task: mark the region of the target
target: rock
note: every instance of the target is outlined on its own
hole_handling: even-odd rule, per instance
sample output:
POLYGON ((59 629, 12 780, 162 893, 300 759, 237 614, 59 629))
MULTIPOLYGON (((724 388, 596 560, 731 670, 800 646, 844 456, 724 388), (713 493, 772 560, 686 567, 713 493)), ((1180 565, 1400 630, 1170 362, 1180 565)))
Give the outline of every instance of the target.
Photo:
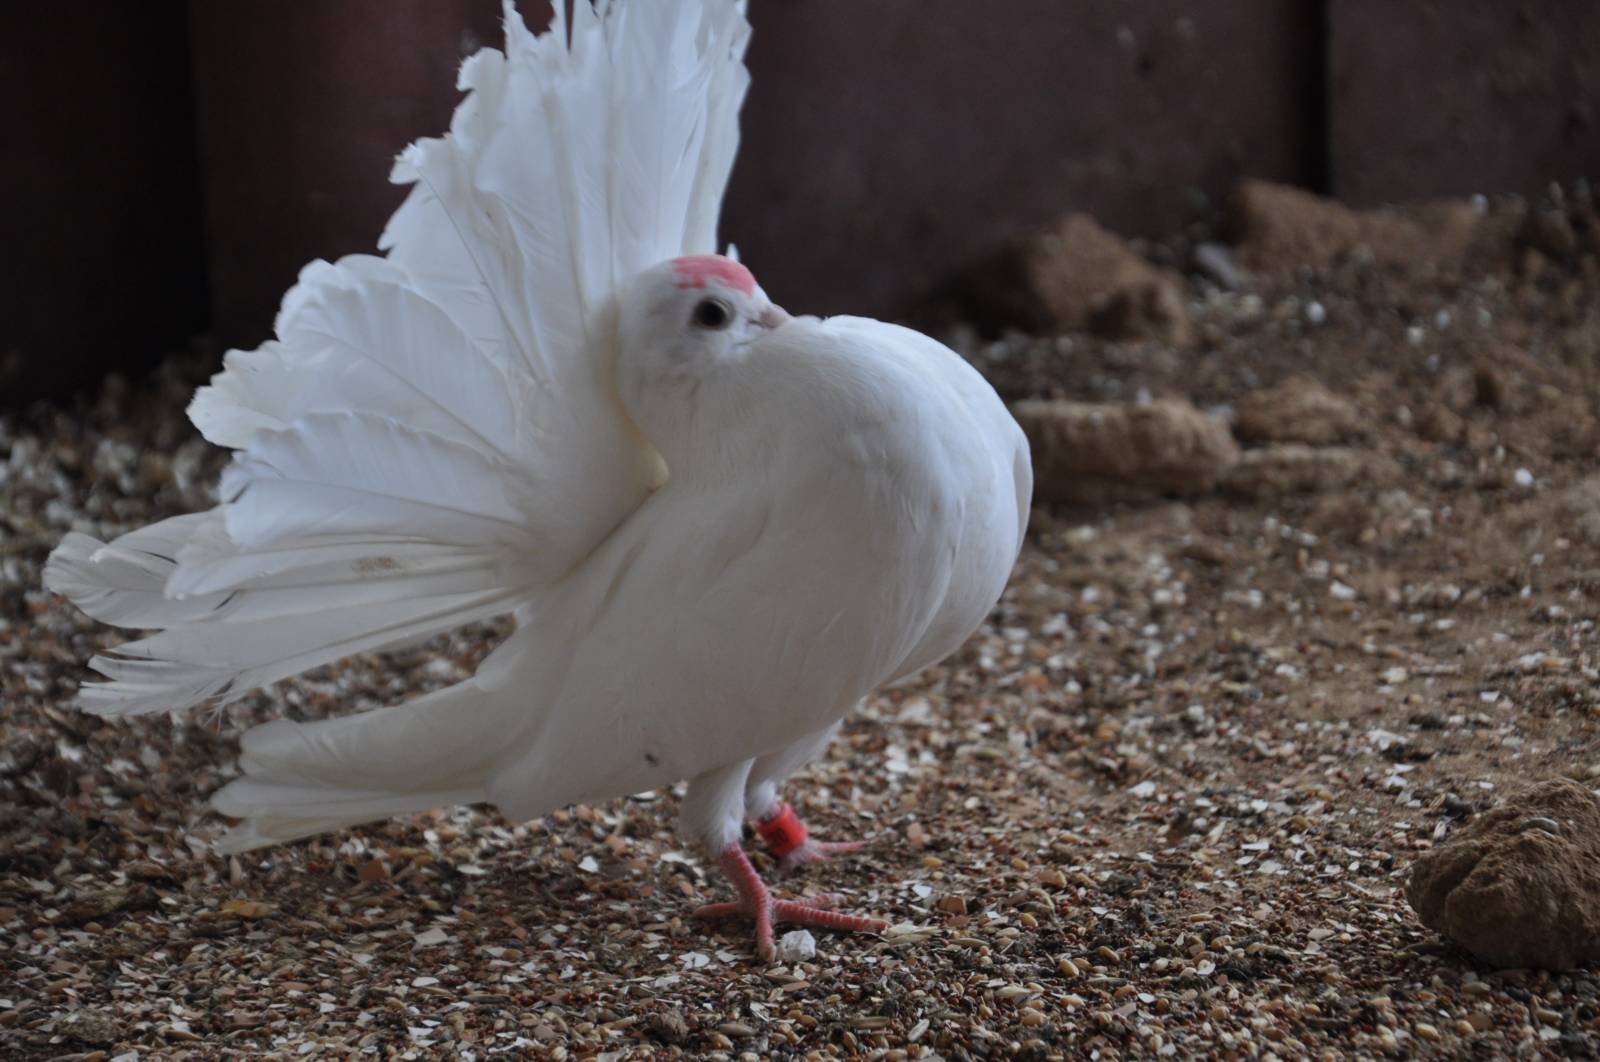
POLYGON ((647 1020, 647 1027, 654 1036, 666 1043, 676 1045, 681 1044, 689 1038, 691 1030, 683 1013, 675 1008, 652 1013, 647 1020))
POLYGON ((56 1024, 55 1031, 59 1034, 92 1046, 105 1046, 115 1043, 121 1036, 120 1026, 115 1017, 105 1011, 83 1008, 69 1011, 56 1024))
POLYGON ((998 255, 965 274, 957 283, 968 315, 994 328, 1015 328, 1038 335, 1087 330, 1116 339, 1152 339, 1174 345, 1188 344, 1191 332, 1180 276, 1147 263, 1122 240, 1085 215, 1071 214, 1052 226, 1014 238, 998 255))
POLYGON ((1114 341, 1133 341, 1152 339, 1174 346, 1186 346, 1191 340, 1190 324, 1180 288, 1164 279, 1137 282, 1109 293, 1091 308, 1089 330, 1095 335, 1114 341))
POLYGON ((1239 449, 1225 423, 1180 400, 1161 400, 1146 405, 1081 403, 1066 401, 1028 400, 1015 404, 1013 412, 1030 440, 1035 473, 1035 499, 1043 502, 1089 504, 1167 496, 1194 496, 1210 492, 1239 457, 1239 449))
POLYGON ((1193 267, 1195 271, 1211 280, 1224 290, 1235 290, 1242 286, 1243 280, 1231 249, 1220 243, 1203 242, 1195 246, 1192 256, 1193 267))
POLYGON ((1463 419, 1447 406, 1437 402, 1429 405, 1416 419, 1416 430, 1420 437, 1430 442, 1444 442, 1453 441, 1459 438, 1464 427, 1463 419))
POLYGON ((1375 264, 1422 272, 1459 266, 1473 244, 1479 216, 1469 202, 1452 200, 1420 204, 1403 213, 1388 210, 1358 211, 1299 189, 1250 179, 1237 186, 1229 202, 1229 215, 1240 263, 1247 269, 1278 277, 1290 277, 1301 267, 1325 268, 1356 254, 1369 255, 1375 264))
POLYGON ((1412 864, 1406 898, 1423 923, 1484 961, 1497 966, 1568 969, 1600 959, 1600 801, 1585 785, 1563 779, 1545 782, 1507 798, 1501 806, 1483 814, 1412 864))
POLYGON ((1322 446, 1347 441, 1361 434, 1360 416, 1355 406, 1348 400, 1331 392, 1315 381, 1295 376, 1274 387, 1250 393, 1238 403, 1233 433, 1240 439, 1249 442, 1291 442, 1322 446))
POLYGON ((1287 495, 1331 492, 1357 485, 1378 485, 1392 481, 1396 474, 1392 463, 1379 455, 1345 447, 1313 447, 1292 442, 1245 452, 1229 470, 1220 487, 1225 493, 1248 499, 1262 499, 1287 495))
POLYGON ((134 880, 147 883, 173 884, 177 881, 171 868, 152 861, 141 861, 130 864, 125 868, 125 872, 128 877, 134 880))
POLYGON ((794 962, 810 959, 816 955, 816 940, 809 931, 802 929, 786 933, 777 941, 776 958, 783 962, 794 962))
POLYGON ((57 925, 76 926, 102 919, 119 912, 149 910, 157 906, 159 897, 146 885, 127 888, 111 888, 80 894, 62 910, 55 920, 57 925))

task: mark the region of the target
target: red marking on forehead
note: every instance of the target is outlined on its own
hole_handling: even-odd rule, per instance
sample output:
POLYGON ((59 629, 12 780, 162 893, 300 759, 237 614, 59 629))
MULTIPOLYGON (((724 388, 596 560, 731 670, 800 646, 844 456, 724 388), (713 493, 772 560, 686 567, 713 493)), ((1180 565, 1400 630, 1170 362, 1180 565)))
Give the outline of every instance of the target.
POLYGON ((750 295, 754 293, 756 282, 752 273, 743 265, 729 258, 718 255, 691 255, 673 259, 671 265, 678 277, 677 286, 681 288, 705 288, 708 279, 713 279, 728 288, 750 295))

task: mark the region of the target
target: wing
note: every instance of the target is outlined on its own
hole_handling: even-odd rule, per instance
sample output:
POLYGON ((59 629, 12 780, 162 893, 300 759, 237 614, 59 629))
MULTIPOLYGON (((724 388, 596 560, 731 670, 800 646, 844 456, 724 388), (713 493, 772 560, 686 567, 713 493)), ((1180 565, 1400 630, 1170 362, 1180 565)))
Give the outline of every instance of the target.
POLYGON ((92 661, 112 681, 84 689, 83 706, 106 713, 151 711, 226 700, 313 665, 521 608, 571 571, 664 480, 665 468, 625 415, 611 384, 616 291, 633 274, 670 257, 714 251, 721 199, 737 144, 737 114, 748 80, 742 61, 749 27, 736 0, 654 0, 624 4, 578 1, 569 24, 558 2, 550 31, 534 36, 507 1, 505 51, 484 49, 464 62, 457 86, 466 92, 444 137, 418 141, 404 152, 390 179, 412 187, 378 243, 385 254, 311 263, 284 299, 272 343, 227 355, 224 371, 192 401, 190 418, 210 441, 236 450, 218 509, 133 532, 108 545, 73 534, 52 555, 45 582, 106 622, 160 631, 92 661))

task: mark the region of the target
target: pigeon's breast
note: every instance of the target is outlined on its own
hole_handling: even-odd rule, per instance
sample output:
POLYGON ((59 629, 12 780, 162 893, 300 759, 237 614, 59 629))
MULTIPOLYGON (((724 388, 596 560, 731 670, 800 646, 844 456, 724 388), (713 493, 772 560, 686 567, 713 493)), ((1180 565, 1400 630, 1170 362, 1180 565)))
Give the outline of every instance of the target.
POLYGON ((1029 487, 1026 440, 990 385, 947 347, 910 330, 863 319, 839 318, 802 324, 749 367, 751 385, 733 393, 738 408, 723 410, 722 421, 737 425, 729 444, 739 460, 709 495, 733 490, 766 500, 761 535, 746 564, 730 567, 728 589, 742 600, 729 622, 741 626, 775 616, 783 635, 770 641, 768 655, 795 696, 776 699, 795 728, 826 726, 872 689, 934 662, 958 647, 984 619, 1003 589, 1020 545, 1029 487))
POLYGON ((546 614, 573 650, 559 677, 559 703, 544 722, 537 764, 516 768, 517 788, 540 776, 567 800, 627 794, 776 750, 834 722, 873 689, 935 661, 958 647, 989 611, 1004 586, 1020 537, 1015 461, 1020 433, 986 383, 943 346, 904 330, 879 325, 763 353, 811 361, 750 367, 750 380, 734 382, 703 412, 722 428, 718 451, 697 468, 674 467, 672 477, 585 567, 579 605, 546 614))
POLYGON ((906 328, 858 318, 836 318, 822 323, 849 341, 840 350, 870 383, 871 398, 855 411, 864 422, 877 421, 876 444, 899 487, 902 508, 914 517, 900 528, 910 563, 901 574, 932 616, 913 645, 875 685, 895 681, 938 661, 960 646, 980 624, 1000 597, 1020 549, 1031 499, 1032 473, 1026 438, 989 383, 954 351, 930 338, 906 328), (918 563, 932 550, 948 550, 941 563, 918 563))

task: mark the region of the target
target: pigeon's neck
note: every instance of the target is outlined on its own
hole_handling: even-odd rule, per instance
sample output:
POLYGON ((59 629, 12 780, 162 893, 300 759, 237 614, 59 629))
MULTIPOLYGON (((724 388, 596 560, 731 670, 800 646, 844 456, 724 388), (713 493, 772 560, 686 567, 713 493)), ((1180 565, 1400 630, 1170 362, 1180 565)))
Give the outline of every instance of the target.
POLYGON ((694 399, 699 387, 697 382, 685 378, 660 380, 645 393, 624 397, 628 412, 644 436, 674 470, 701 460, 694 399))

